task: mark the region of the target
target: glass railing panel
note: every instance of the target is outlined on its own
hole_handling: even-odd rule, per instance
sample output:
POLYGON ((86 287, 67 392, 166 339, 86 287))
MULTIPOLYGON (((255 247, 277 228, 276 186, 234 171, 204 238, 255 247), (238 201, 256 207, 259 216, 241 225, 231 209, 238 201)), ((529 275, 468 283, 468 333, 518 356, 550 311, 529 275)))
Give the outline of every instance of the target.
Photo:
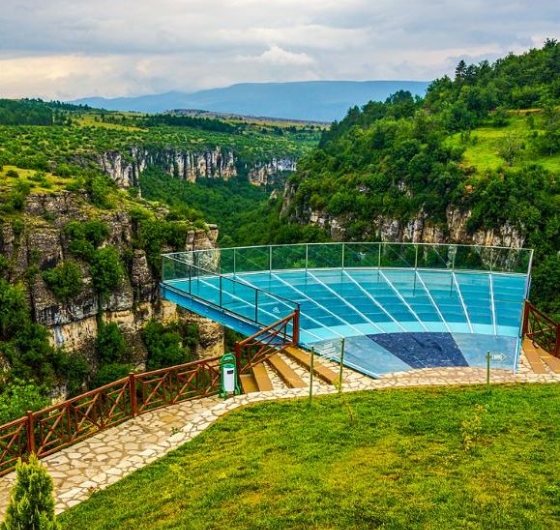
POLYGON ((360 267, 367 268, 378 267, 380 262, 380 250, 383 243, 344 243, 344 267, 349 268, 355 268, 360 267))
POLYGON ((234 271, 237 275, 244 272, 251 272, 268 270, 270 266, 270 247, 266 246, 259 246, 257 247, 242 247, 234 249, 234 260, 235 264, 234 271))
POLYGON ((307 268, 308 258, 308 245, 304 244, 298 244, 294 245, 289 245, 271 246, 271 270, 299 269, 303 269, 307 268))
POLYGON ((416 256, 417 250, 416 245, 412 244, 386 243, 383 243, 381 247, 380 260, 380 267, 393 267, 414 268, 416 260, 416 256))
POLYGON ((308 248, 308 261, 307 268, 317 269, 322 268, 339 268, 342 266, 344 247, 342 243, 335 243, 333 244, 311 244, 308 248))

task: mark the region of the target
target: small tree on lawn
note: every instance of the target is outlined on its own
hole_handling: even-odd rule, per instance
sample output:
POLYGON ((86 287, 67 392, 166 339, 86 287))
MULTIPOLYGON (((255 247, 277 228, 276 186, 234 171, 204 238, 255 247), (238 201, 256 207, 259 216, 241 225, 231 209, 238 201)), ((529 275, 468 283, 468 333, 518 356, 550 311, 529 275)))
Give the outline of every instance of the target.
POLYGON ((61 526, 57 523, 54 511, 55 503, 53 495, 53 480, 46 470, 39 462, 36 456, 31 454, 27 463, 20 460, 16 466, 16 482, 11 493, 11 497, 4 521, 0 527, 1 530, 59 530, 61 526))

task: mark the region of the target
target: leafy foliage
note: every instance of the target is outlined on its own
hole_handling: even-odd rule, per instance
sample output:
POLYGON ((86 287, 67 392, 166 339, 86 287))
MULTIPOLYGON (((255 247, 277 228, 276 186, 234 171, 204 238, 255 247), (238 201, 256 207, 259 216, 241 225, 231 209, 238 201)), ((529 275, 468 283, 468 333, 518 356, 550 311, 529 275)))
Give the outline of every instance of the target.
POLYGON ((83 281, 81 269, 77 263, 71 260, 67 260, 59 264, 55 267, 47 270, 43 272, 42 276, 49 289, 53 292, 58 299, 62 301, 67 301, 75 297, 80 294, 83 288, 83 281))
POLYGON ((105 247, 95 250, 90 262, 90 271, 92 278, 93 285, 101 297, 106 297, 112 292, 116 290, 121 286, 125 276, 125 269, 120 257, 117 249, 112 246, 105 246, 105 247))
POLYGON ((154 370, 188 362, 195 359, 195 347, 198 342, 198 329, 196 325, 191 325, 183 326, 176 324, 164 325, 156 321, 150 321, 144 328, 142 332, 143 339, 148 351, 146 366, 147 370, 154 370))
POLYGON ((43 389, 33 382, 26 382, 15 378, 13 381, 2 385, 2 390, 0 393, 0 425, 4 424, 22 417, 30 410, 35 411, 47 406, 50 402, 43 389))

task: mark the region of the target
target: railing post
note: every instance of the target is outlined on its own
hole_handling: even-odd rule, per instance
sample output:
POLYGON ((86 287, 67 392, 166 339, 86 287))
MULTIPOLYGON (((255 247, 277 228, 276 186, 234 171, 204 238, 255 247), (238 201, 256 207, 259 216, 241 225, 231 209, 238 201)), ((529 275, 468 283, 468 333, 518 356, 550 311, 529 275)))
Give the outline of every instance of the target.
POLYGON ((34 416, 32 411, 27 411, 26 417, 27 417, 26 429, 27 441, 27 453, 30 454, 35 453, 35 448, 34 425, 34 416))
POLYGON ((237 373, 240 374, 242 370, 241 361, 241 345, 239 341, 235 343, 234 350, 236 359, 237 369, 237 373))
POLYGON ((259 291, 257 290, 255 290, 255 307, 254 320, 257 324, 259 322, 258 317, 258 295, 259 291))
POLYGON ((522 333, 522 337, 526 335, 528 333, 529 315, 530 311, 530 307, 529 303, 526 299, 524 302, 523 311, 523 318, 522 333))
POLYGON ((559 355, 560 357, 560 324, 557 324, 556 327, 556 339, 554 355, 558 357, 559 355))
POLYGON ((133 417, 137 415, 137 405, 136 384, 136 380, 134 372, 129 372, 129 388, 131 407, 131 412, 133 417))
POLYGON ((293 340, 294 345, 297 345, 299 342, 299 328, 300 314, 300 310, 298 306, 294 311, 293 316, 293 330, 292 334, 293 340))

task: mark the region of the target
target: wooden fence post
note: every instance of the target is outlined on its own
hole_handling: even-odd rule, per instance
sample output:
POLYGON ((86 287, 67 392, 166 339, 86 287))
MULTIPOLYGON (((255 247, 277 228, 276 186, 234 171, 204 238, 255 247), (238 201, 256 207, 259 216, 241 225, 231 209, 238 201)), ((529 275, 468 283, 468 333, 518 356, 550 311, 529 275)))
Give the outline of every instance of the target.
POLYGON ((129 374, 129 388, 131 407, 132 417, 136 416, 137 412, 137 402, 135 374, 131 371, 129 374))
POLYGON ((26 429, 27 441, 27 453, 30 454, 35 453, 35 449, 34 426, 34 422, 33 411, 27 411, 26 417, 27 417, 26 429))

